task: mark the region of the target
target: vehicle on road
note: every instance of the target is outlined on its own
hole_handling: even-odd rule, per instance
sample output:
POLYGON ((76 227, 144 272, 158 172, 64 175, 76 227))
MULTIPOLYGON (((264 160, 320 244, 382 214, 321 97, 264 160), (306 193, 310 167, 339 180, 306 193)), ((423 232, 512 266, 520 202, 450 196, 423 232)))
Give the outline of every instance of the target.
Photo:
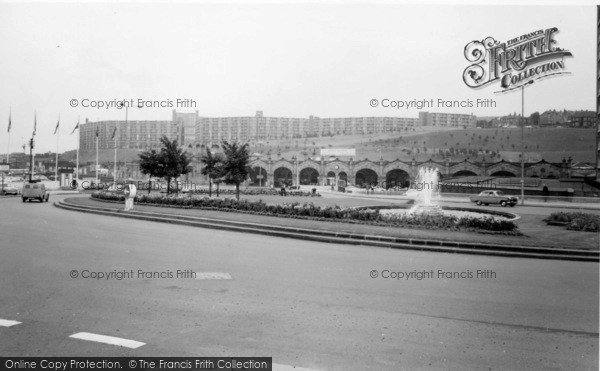
POLYGON ((22 198, 23 202, 33 199, 37 199, 41 202, 48 202, 49 198, 49 195, 44 184, 39 182, 28 182, 24 183, 21 194, 22 194, 22 198))
POLYGON ((16 187, 15 186, 4 183, 5 184, 0 184, 0 195, 18 195, 19 193, 19 189, 16 187))
POLYGON ((504 207, 508 206, 513 207, 517 204, 519 199, 515 196, 505 195, 502 191, 494 190, 486 190, 479 193, 479 195, 474 195, 470 196, 470 201, 474 202, 478 205, 498 204, 504 207))

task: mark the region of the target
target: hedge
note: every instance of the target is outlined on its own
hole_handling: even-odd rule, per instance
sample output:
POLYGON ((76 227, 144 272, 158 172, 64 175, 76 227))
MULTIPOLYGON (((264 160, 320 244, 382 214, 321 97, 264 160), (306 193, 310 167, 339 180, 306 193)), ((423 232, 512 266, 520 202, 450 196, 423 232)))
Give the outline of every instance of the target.
MULTIPOLYGON (((280 189, 272 188, 260 189, 262 188, 254 189, 249 188, 247 189, 240 189, 240 194, 247 195, 280 195, 280 189)), ((314 195, 312 192, 297 190, 286 190, 287 196, 294 196, 317 197, 322 197, 317 191, 314 195)), ((209 194, 209 190, 203 188, 190 191, 189 194, 200 195, 205 195, 209 194)), ((236 191, 233 189, 219 189, 219 195, 235 195, 236 191)), ((214 187, 212 190, 212 194, 216 194, 216 190, 214 187)))

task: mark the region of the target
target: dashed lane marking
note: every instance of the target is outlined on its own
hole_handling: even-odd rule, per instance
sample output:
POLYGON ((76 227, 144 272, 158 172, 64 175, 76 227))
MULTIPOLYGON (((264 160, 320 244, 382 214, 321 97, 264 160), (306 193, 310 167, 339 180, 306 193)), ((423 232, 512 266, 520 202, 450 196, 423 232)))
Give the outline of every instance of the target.
POLYGON ((7 327, 9 327, 20 324, 21 322, 10 320, 0 319, 0 326, 7 327))
POLYGON ((196 274, 196 279, 199 280, 231 280, 232 276, 228 273, 224 272, 195 272, 196 274))
POLYGON ((103 343, 113 345, 135 349, 145 345, 145 343, 132 340, 115 337, 96 334, 85 332, 81 332, 69 336, 72 338, 103 343))

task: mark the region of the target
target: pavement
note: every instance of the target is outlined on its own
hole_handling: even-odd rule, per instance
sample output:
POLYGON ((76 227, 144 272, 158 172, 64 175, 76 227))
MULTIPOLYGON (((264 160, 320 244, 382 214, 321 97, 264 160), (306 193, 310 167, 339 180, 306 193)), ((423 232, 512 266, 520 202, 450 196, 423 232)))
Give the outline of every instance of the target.
MULTIPOLYGON (((47 203, 23 203, 17 198, 0 200, 0 295, 0 353, 13 357, 34 356, 141 356, 271 356, 278 369, 333 370, 509 370, 538 369, 593 370, 598 368, 598 280, 599 264, 592 262, 515 258, 378 248, 241 233, 62 210, 47 203), (121 345, 99 342, 100 336, 116 337, 121 345), (100 280, 90 275, 107 272, 100 280), (184 273, 196 272, 196 279, 184 273)), ((58 201, 71 196, 57 196, 58 201)))
MULTIPOLYGON (((360 233, 359 225, 350 225, 350 228, 324 229, 319 226, 328 224, 341 227, 341 223, 311 222, 303 228, 298 225, 300 221, 296 219, 262 217, 245 215, 254 221, 242 220, 232 220, 230 216, 238 213, 216 213, 217 217, 195 215, 188 210, 176 208, 153 207, 146 205, 137 205, 135 210, 124 212, 122 203, 103 202, 83 197, 61 199, 55 203, 56 206, 68 210, 150 221, 232 231, 331 243, 361 245, 398 249, 404 249, 437 252, 489 255, 509 257, 520 257, 600 262, 600 252, 597 250, 509 244, 495 242, 485 235, 476 235, 469 241, 460 241, 460 234, 454 235, 451 231, 448 238, 440 239, 433 238, 431 231, 416 233, 417 237, 403 237, 384 235, 378 235, 373 226, 365 226, 370 229, 368 233, 360 233), (280 219, 278 225, 273 223, 264 223, 276 219, 280 219)), ((378 230, 390 229, 381 226, 378 230)))

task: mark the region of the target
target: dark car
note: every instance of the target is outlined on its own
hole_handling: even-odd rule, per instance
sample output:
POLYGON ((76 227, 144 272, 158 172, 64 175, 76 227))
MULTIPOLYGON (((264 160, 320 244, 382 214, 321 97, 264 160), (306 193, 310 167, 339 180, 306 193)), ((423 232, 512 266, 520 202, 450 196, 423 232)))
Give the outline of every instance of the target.
POLYGON ((509 206, 514 207, 518 202, 518 198, 514 196, 505 195, 502 191, 492 190, 482 191, 479 195, 474 196, 470 196, 470 201, 474 202, 478 205, 498 204, 504 207, 509 206))

